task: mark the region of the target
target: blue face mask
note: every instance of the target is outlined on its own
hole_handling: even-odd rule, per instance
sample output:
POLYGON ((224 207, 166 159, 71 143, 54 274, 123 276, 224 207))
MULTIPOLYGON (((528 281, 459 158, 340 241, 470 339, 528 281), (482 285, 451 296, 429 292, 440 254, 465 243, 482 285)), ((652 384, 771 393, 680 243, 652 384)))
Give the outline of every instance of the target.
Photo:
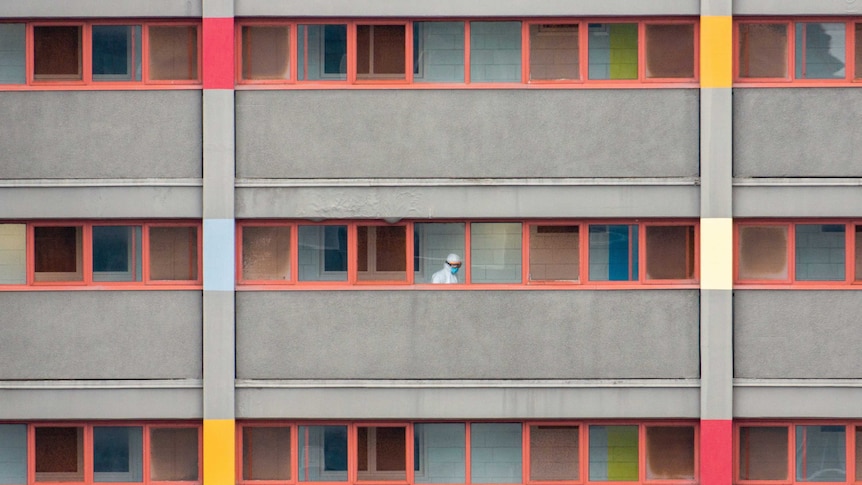
POLYGON ((454 275, 458 273, 459 267, 454 267, 450 266, 450 273, 454 275))

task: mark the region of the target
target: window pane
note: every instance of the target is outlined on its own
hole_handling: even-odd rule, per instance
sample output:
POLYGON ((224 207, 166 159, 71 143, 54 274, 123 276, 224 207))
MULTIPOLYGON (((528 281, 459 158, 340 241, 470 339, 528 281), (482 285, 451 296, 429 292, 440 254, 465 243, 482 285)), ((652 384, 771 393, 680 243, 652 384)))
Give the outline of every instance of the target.
POLYGON ((796 477, 797 481, 818 482, 844 482, 846 478, 846 451, 845 426, 796 426, 796 477))
POLYGON ((804 281, 843 281, 845 277, 845 226, 841 224, 799 224, 795 226, 796 252, 795 258, 796 268, 796 279, 804 281))
MULTIPOLYGON (((451 271, 450 267, 444 263, 449 254, 455 254, 463 260, 465 244, 465 223, 415 223, 414 228, 414 267, 415 273, 414 280, 417 284, 422 282, 429 283, 434 282, 434 273, 451 271)), ((464 283, 463 273, 455 273, 455 283, 464 283)), ((444 279, 439 274, 438 281, 451 279, 444 279)))
POLYGON ((143 431, 141 427, 107 427, 95 426, 93 430, 93 454, 94 482, 143 482, 143 431))
POLYGON ((694 279, 694 259, 695 254, 694 237, 694 226, 647 226, 646 231, 646 278, 652 280, 659 280, 664 279, 671 280, 694 279))
POLYGON ((37 26, 33 28, 34 35, 33 39, 34 45, 34 80, 82 80, 81 58, 82 60, 81 26, 37 26))
POLYGON ((787 63, 787 47, 788 40, 787 26, 783 24, 767 24, 741 23, 739 27, 739 50, 738 54, 739 76, 746 78, 784 78, 788 76, 787 63))
POLYGON ((694 24, 670 24, 666 25, 648 24, 645 26, 646 78, 694 78, 694 24))
POLYGON ((638 225, 589 225, 589 280, 594 281, 638 281, 638 225))
POLYGON ((854 79, 862 78, 862 23, 856 23, 855 26, 855 72, 854 79))
POLYGON ((245 427, 242 432, 243 480, 291 480, 290 460, 291 454, 290 427, 245 427))
POLYGON ((298 25, 298 80, 345 80, 347 69, 347 40, 346 25, 340 24, 333 25, 298 25))
POLYGON ((348 446, 346 426, 300 426, 298 430, 299 450, 298 463, 299 481, 304 482, 347 481, 347 454, 348 446))
POLYGON ((155 481, 195 481, 199 479, 199 461, 198 428, 153 428, 150 432, 150 478, 155 481))
POLYGON ((739 480, 786 480, 788 476, 788 431, 786 427, 741 427, 739 437, 739 480))
POLYGON ((35 432, 35 469, 37 482, 70 482, 75 481, 80 482, 84 480, 83 463, 83 427, 36 427, 35 432))
POLYGON ((856 478, 855 476, 857 482, 862 481, 862 427, 856 427, 855 430, 855 462, 856 478))
POLYGON ((692 480, 696 477, 694 473, 695 465, 695 435, 693 427, 656 427, 646 427, 646 479, 681 479, 692 480))
POLYGON ((242 26, 242 78, 249 80, 281 80, 289 78, 289 30, 287 26, 242 26))
POLYGON ((68 227, 35 227, 34 232, 35 281, 83 281, 82 260, 82 227, 78 226, 68 227))
POLYGON ((471 280, 475 283, 521 283, 521 275, 522 231, 520 223, 471 223, 471 280))
POLYGON ((26 224, 0 224, 0 284, 26 284, 26 224))
POLYGON ((471 423, 471 483, 522 483, 522 432, 520 423, 471 423))
POLYGON ((788 240, 786 226, 741 226, 739 230, 739 278, 757 280, 784 280, 788 278, 787 246, 788 240))
POLYGON ((267 281, 290 280, 290 227, 264 226, 259 227, 245 226, 242 230, 242 279, 247 280, 258 280, 267 281))
POLYGON ((23 424, 0 424, 0 484, 5 485, 21 485, 27 483, 27 426, 23 424))
POLYGON ((845 75, 845 32, 845 23, 796 23, 796 40, 795 53, 796 79, 843 79, 845 75))
POLYGON ((415 482, 430 484, 459 484, 465 482, 466 457, 465 436, 465 425, 461 423, 419 423, 414 425, 414 429, 416 445, 414 456, 415 482))
POLYGON ((638 481, 638 427, 634 425, 626 425, 624 426, 589 426, 589 481, 638 481))
POLYGON ((141 226, 93 226, 93 280, 98 282, 121 281, 142 281, 141 267, 142 263, 141 253, 142 253, 141 226))
POLYGON ((197 227, 151 227, 149 231, 150 247, 150 280, 198 280, 198 252, 197 227))
POLYGON ((580 67, 579 60, 579 28, 577 24, 532 24, 530 28, 530 80, 578 80, 580 67))
POLYGON ((21 23, 11 23, 9 24, 0 24, 0 84, 24 84, 26 79, 25 70, 25 41, 26 33, 25 24, 21 23))
POLYGON ((156 80, 198 80, 197 26, 152 26, 148 28, 149 36, 149 79, 156 80))
POLYGON ((546 226, 530 226, 529 276, 531 281, 577 281, 579 277, 579 226, 564 226, 548 225, 546 226))
POLYGON ((94 81, 141 81, 141 52, 142 46, 140 25, 115 26, 103 25, 93 25, 92 30, 92 72, 94 81))
POLYGON ((575 426, 530 426, 530 480, 542 481, 579 480, 579 428, 575 426))
POLYGON ((463 22, 414 22, 413 26, 414 44, 414 82, 464 82, 464 67, 465 63, 464 46, 464 37, 465 28, 463 22))
POLYGON ((588 41, 589 79, 625 80, 638 78, 638 24, 619 23, 607 24, 594 24, 589 24, 588 41))
POLYGON ((516 21, 510 22, 471 22, 470 49, 470 74, 471 82, 477 83, 486 82, 521 82, 521 23, 516 21))
POLYGON ((298 256, 299 260, 298 277, 300 281, 347 281, 347 227, 342 225, 335 226, 298 226, 298 256))
POLYGON ((359 426, 357 430, 357 463, 359 480, 374 480, 378 481, 393 480, 406 480, 406 429, 402 427, 365 427, 359 426))
POLYGON ((397 280, 404 281, 406 277, 406 226, 358 226, 357 235, 358 280, 363 281, 397 280))
POLYGON ((361 79, 405 79, 406 74, 405 63, 406 36, 404 25, 357 25, 356 29, 357 57, 357 77, 361 79))
POLYGON ((862 280, 862 226, 856 226, 855 229, 855 280, 858 281, 862 280))

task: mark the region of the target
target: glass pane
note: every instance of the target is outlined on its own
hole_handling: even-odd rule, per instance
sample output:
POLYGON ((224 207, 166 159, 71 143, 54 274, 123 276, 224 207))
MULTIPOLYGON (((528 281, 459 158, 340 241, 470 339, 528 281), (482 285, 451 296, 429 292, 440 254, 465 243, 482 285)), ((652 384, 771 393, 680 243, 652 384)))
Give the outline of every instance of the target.
POLYGON ((150 478, 155 481, 195 481, 199 479, 199 459, 198 428, 153 428, 150 432, 150 478))
POLYGON ((845 39, 846 34, 845 23, 796 23, 795 67, 797 79, 843 79, 845 75, 846 44, 845 39))
POLYGON ((522 251, 522 231, 520 223, 471 223, 471 280, 475 283, 520 283, 522 267, 521 259, 522 251))
POLYGON ((787 246, 788 240, 786 226, 740 226, 739 231, 739 279, 762 280, 784 280, 788 278, 787 246))
POLYGON ((342 225, 336 226, 299 226, 298 231, 298 277, 300 281, 347 281, 347 227, 342 225))
POLYGON ((27 483, 27 426, 24 424, 0 424, 0 484, 5 485, 21 485, 27 483))
POLYGON ((471 483, 522 483, 522 432, 520 423, 471 423, 471 483))
POLYGON ((739 50, 738 54, 739 76, 745 78, 786 78, 788 74, 787 63, 788 34, 786 24, 769 24, 741 23, 739 27, 739 50))
POLYGON ((11 23, 7 24, 0 24, 0 84, 22 84, 26 82, 25 67, 25 43, 26 31, 25 24, 21 23, 11 23))
POLYGON ((589 481, 638 481, 638 427, 634 425, 626 425, 624 426, 589 426, 589 481))
POLYGON ((298 25, 298 80, 345 80, 347 69, 347 40, 346 25, 340 24, 333 25, 298 25))
POLYGON ((93 454, 94 482, 143 482, 143 429, 139 427, 107 427, 95 426, 93 430, 93 454))
POLYGON ((140 25, 93 25, 92 30, 92 72, 94 81, 141 81, 141 54, 142 46, 140 25))
POLYGON ((198 280, 198 250, 197 227, 151 227, 149 231, 150 249, 150 280, 198 280))
POLYGON ((694 78, 694 24, 669 24, 665 25, 653 24, 647 24, 645 28, 646 78, 694 78))
POLYGON ((530 226, 529 276, 531 281, 577 281, 579 277, 579 226, 564 226, 548 225, 546 226, 530 226))
POLYGON ((786 480, 788 476, 788 429, 784 427, 741 427, 739 435, 739 480, 786 480))
POLYGON ((862 280, 862 226, 856 226, 855 229, 855 280, 858 281, 862 280))
POLYGON ((818 482, 844 482, 846 478, 846 436, 845 426, 796 426, 796 477, 797 481, 818 482))
POLYGON ((291 480, 290 464, 291 450, 290 427, 247 427, 242 429, 242 458, 243 480, 291 480))
POLYGON ((82 70, 81 66, 82 58, 81 26, 35 26, 33 30, 34 68, 34 80, 82 80, 82 70))
POLYGON ((93 243, 93 280, 97 282, 142 281, 141 267, 142 263, 142 241, 141 237, 142 231, 140 226, 93 226, 93 243))
POLYGON ((299 482, 330 482, 347 480, 347 454, 348 446, 346 426, 300 426, 298 430, 299 450, 298 462, 299 482))
POLYGON ((472 83, 491 82, 521 82, 521 23, 516 21, 508 22, 470 22, 470 77, 472 83))
POLYGON ((415 483, 438 484, 456 484, 465 483, 466 456, 465 437, 465 425, 461 423, 419 423, 414 425, 414 439, 416 443, 414 454, 415 483))
POLYGON ((80 482, 84 481, 83 450, 83 427, 36 427, 35 432, 35 478, 37 482, 80 482))
POLYGON ((406 79, 405 61, 406 43, 405 25, 357 25, 356 29, 357 59, 357 78, 362 79, 406 79))
POLYGON ((289 78, 289 30, 287 26, 242 26, 242 78, 248 80, 284 80, 289 78))
POLYGON ((862 427, 855 427, 855 441, 854 443, 855 447, 855 473, 857 482, 862 481, 862 427))
POLYGON ((450 254, 454 254, 463 261, 465 242, 465 223, 415 223, 414 228, 414 268, 415 272, 414 281, 418 283, 430 283, 436 281, 442 283, 464 283, 464 278, 459 274, 460 268, 452 275, 452 267, 446 264, 446 259, 450 254))
POLYGON ((530 80, 576 80, 580 79, 579 48, 579 28, 577 24, 532 24, 530 28, 530 80))
POLYGON ((796 279, 803 281, 843 281, 845 277, 845 226, 841 224, 797 224, 795 228, 796 250, 795 260, 796 266, 796 279))
POLYGON ((695 435, 693 427, 656 427, 646 427, 646 479, 679 479, 692 480, 696 477, 694 473, 695 465, 695 435))
POLYGON ((637 24, 607 23, 589 23, 588 39, 589 79, 622 80, 638 79, 638 29, 637 24))
POLYGON ((855 28, 855 73, 854 78, 858 79, 862 77, 862 23, 856 23, 855 28))
POLYGON ((414 44, 414 82, 464 82, 464 69, 465 61, 464 48, 465 28, 463 22, 414 22, 413 26, 414 44))
POLYGON ((589 225, 589 280, 594 281, 638 281, 638 225, 589 225))
POLYGON ((148 28, 149 36, 149 79, 156 80, 198 80, 198 63, 197 26, 152 26, 148 28))
POLYGON ((273 281, 290 279, 290 227, 266 226, 259 227, 245 226, 242 230, 242 279, 247 280, 273 281))
POLYGON ((35 227, 34 232, 35 281, 83 281, 82 260, 82 226, 70 226, 68 227, 35 227))
POLYGON ((579 428, 575 426, 530 426, 530 480, 541 481, 579 480, 579 428))
POLYGON ((370 480, 381 481, 406 479, 406 429, 402 427, 365 427, 359 426, 357 430, 357 463, 359 480, 370 480))
POLYGON ((26 284, 26 224, 0 224, 0 284, 26 284))
POLYGON ((646 231, 646 278, 652 280, 681 280, 694 278, 694 258, 695 254, 694 237, 694 226, 647 226, 646 231))
POLYGON ((358 280, 363 281, 383 281, 406 280, 406 263, 407 259, 406 246, 406 226, 357 226, 357 246, 358 280))

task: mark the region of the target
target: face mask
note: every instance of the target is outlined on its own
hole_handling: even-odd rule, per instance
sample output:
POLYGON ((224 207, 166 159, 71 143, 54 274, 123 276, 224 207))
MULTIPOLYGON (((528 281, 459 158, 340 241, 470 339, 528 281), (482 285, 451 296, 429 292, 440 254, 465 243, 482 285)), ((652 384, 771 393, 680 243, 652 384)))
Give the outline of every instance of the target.
POLYGON ((450 265, 450 273, 454 275, 458 273, 459 267, 451 267, 450 265))

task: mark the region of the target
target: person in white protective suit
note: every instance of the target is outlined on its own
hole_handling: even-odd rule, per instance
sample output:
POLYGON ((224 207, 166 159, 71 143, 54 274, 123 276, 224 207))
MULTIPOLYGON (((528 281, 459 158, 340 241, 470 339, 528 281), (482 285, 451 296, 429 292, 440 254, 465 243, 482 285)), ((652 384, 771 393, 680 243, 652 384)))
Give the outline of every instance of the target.
POLYGON ((434 273, 432 277, 432 283, 437 284, 451 284, 458 283, 457 273, 462 264, 461 259, 457 254, 452 253, 448 255, 445 261, 444 268, 434 273))

